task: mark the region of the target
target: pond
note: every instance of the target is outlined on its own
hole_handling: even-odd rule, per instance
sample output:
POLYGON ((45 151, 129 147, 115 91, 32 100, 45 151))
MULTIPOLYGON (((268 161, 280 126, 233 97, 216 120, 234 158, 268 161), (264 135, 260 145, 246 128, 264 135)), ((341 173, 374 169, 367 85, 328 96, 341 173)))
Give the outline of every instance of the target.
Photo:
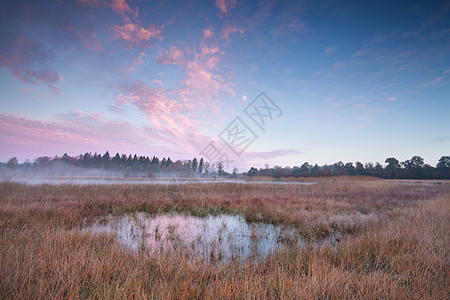
MULTIPOLYGON (((109 217, 102 221, 96 222, 83 230, 98 233, 112 233, 124 247, 136 253, 146 253, 150 255, 161 255, 168 252, 179 253, 192 257, 200 257, 209 261, 227 261, 235 259, 254 259, 263 258, 275 250, 298 245, 303 246, 307 244, 301 238, 296 228, 289 226, 279 226, 263 223, 247 223, 242 215, 222 215, 199 217, 181 214, 169 214, 151 215, 144 213, 139 213, 116 218, 109 217)), ((334 243, 330 238, 329 244, 334 243)))

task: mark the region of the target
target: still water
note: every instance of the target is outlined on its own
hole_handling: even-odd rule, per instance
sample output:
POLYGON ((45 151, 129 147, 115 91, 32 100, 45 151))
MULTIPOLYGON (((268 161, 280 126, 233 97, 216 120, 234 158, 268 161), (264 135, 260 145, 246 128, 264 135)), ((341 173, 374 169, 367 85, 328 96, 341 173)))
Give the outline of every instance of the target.
POLYGON ((169 214, 151 215, 144 213, 138 213, 133 215, 129 215, 118 218, 109 217, 85 228, 84 230, 97 233, 112 233, 124 247, 138 253, 144 252, 151 255, 163 254, 169 252, 181 253, 192 257, 199 256, 207 260, 224 260, 254 258, 261 258, 280 248, 304 244, 296 228, 262 223, 247 223, 242 215, 222 215, 199 217, 180 214, 169 214))

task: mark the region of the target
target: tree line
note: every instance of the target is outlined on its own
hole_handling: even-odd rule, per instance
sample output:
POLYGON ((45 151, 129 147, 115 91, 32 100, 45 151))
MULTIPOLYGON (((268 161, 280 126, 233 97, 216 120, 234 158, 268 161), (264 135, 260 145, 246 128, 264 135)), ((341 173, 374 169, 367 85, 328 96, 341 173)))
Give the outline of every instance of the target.
POLYGON ((246 173, 250 176, 268 176, 277 178, 284 177, 323 177, 345 175, 362 175, 373 176, 388 179, 450 179, 450 155, 448 156, 442 156, 435 167, 424 163, 424 159, 419 156, 414 156, 410 159, 401 162, 395 158, 391 157, 385 160, 386 166, 384 166, 378 162, 374 164, 372 163, 365 163, 364 166, 361 162, 351 163, 353 162, 344 163, 340 161, 331 165, 326 165, 320 166, 316 164, 312 165, 307 162, 303 163, 300 167, 296 166, 292 168, 288 167, 283 168, 278 166, 271 168, 257 169, 253 167, 246 173))
POLYGON ((387 158, 384 166, 378 162, 374 164, 372 163, 350 162, 344 163, 340 161, 330 165, 312 165, 305 161, 301 166, 287 167, 275 166, 271 168, 267 167, 258 169, 253 167, 248 171, 238 175, 236 167, 231 173, 226 172, 223 162, 209 163, 202 158, 198 159, 178 160, 174 161, 169 157, 160 159, 155 157, 120 154, 118 153, 111 157, 108 151, 104 154, 87 153, 76 156, 63 155, 54 157, 44 156, 36 158, 32 163, 29 159, 20 164, 15 156, 6 163, 0 163, 1 167, 10 169, 31 170, 45 170, 56 166, 67 165, 83 168, 119 172, 125 176, 140 176, 153 177, 161 174, 174 173, 180 173, 185 176, 198 175, 228 177, 235 178, 239 176, 268 176, 276 178, 287 177, 323 177, 345 175, 367 175, 389 179, 450 179, 450 156, 442 156, 435 167, 424 163, 423 157, 415 156, 402 162, 392 157, 387 158))
POLYGON ((81 154, 77 156, 69 156, 66 152, 64 155, 52 157, 44 156, 36 158, 33 162, 26 160, 20 164, 16 157, 9 159, 7 163, 0 164, 9 169, 28 170, 48 170, 54 168, 60 169, 64 166, 69 166, 78 167, 86 169, 95 169, 122 173, 125 177, 138 175, 139 176, 153 177, 160 174, 174 173, 173 172, 190 174, 197 173, 199 174, 222 173, 224 168, 223 163, 213 165, 201 158, 200 159, 194 158, 191 160, 178 160, 174 161, 169 157, 160 159, 154 155, 153 157, 121 154, 118 153, 111 157, 108 150, 105 154, 89 153, 81 154))

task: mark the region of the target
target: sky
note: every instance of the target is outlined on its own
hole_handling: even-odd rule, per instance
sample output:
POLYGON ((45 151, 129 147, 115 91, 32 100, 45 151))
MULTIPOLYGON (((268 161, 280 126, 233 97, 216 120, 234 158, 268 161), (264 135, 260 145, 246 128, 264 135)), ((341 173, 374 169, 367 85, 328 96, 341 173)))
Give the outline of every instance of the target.
POLYGON ((91 0, 18 1, 0 2, 0 162, 15 156, 21 161, 38 157, 67 154, 75 156, 86 152, 131 154, 186 159, 205 157, 210 161, 225 161, 227 167, 245 171, 251 166, 299 166, 305 162, 322 165, 338 162, 384 162, 389 156, 403 161, 417 154, 434 167, 441 156, 450 154, 450 1, 253 1, 231 0, 195 1, 91 0))

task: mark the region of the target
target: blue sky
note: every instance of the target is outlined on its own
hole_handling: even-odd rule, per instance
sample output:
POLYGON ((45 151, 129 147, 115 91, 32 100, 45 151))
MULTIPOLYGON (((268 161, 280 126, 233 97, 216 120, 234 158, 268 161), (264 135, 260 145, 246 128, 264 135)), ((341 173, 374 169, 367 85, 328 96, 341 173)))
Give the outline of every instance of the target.
POLYGON ((249 1, 227 0, 205 1, 60 0, 56 1, 3 1, 0 5, 0 100, 0 162, 16 156, 21 160, 46 155, 116 152, 181 159, 197 157, 211 142, 231 159, 230 166, 244 171, 250 166, 296 166, 304 162, 324 164, 338 162, 382 162, 392 156, 402 161, 418 155, 434 166, 441 156, 450 154, 450 1, 249 1), (237 156, 232 150, 234 143, 217 137, 238 116, 258 137, 237 156), (262 91, 283 111, 266 120, 264 131, 243 112, 262 91))

